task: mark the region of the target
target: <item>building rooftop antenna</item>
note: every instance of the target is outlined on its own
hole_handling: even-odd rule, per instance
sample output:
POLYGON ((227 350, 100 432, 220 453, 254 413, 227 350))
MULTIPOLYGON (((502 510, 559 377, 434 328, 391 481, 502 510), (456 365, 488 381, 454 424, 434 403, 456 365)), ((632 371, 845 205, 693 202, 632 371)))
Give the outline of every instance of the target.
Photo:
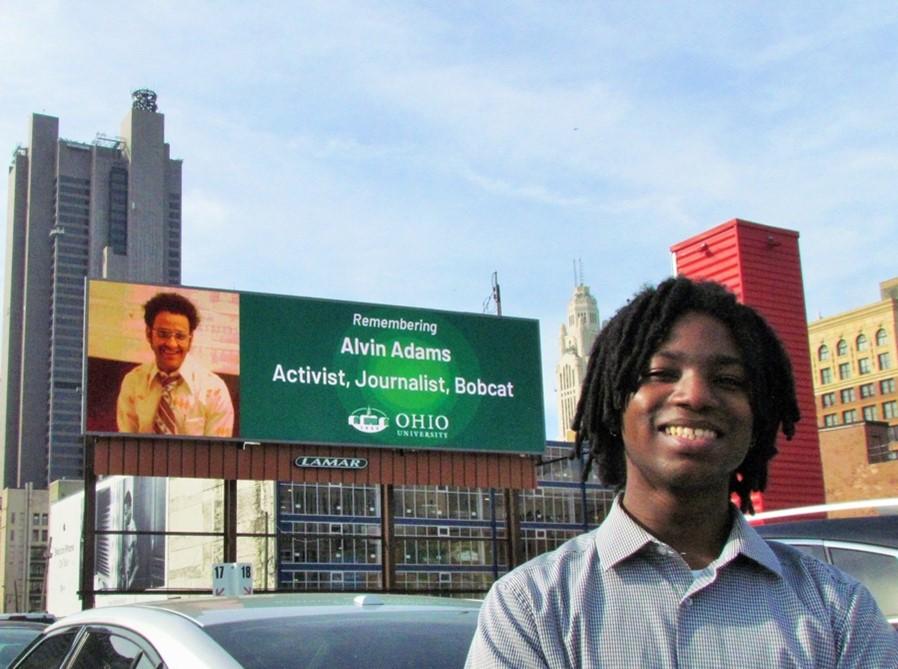
POLYGON ((573 260, 573 266, 575 289, 583 284, 583 275, 582 258, 573 260))
POLYGON ((157 94, 153 91, 149 89, 138 89, 132 92, 132 108, 147 111, 156 112, 158 111, 157 100, 157 94))

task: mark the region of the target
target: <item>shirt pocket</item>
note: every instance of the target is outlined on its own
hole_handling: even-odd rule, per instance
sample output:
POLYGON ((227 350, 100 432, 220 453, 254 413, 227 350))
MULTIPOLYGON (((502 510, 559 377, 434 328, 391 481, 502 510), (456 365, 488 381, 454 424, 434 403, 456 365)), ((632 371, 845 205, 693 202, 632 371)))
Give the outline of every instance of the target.
POLYGON ((200 436, 204 434, 205 420, 203 416, 192 416, 194 417, 189 417, 184 420, 184 435, 200 436))

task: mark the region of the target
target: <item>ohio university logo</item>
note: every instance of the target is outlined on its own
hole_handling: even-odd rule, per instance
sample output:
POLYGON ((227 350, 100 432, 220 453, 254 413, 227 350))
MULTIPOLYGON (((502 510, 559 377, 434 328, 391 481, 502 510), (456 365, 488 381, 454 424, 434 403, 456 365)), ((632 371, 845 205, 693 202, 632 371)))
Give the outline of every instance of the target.
POLYGON ((355 429, 361 432, 371 434, 380 432, 386 429, 389 425, 389 420, 386 414, 382 411, 368 407, 364 407, 355 410, 348 416, 348 424, 355 429))

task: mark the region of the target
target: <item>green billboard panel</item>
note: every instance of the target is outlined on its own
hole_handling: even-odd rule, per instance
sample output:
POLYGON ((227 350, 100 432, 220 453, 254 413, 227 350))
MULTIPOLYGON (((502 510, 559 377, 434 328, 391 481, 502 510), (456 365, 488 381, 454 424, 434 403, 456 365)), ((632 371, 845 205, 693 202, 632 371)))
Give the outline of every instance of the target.
POLYGON ((411 308, 270 295, 91 281, 89 286, 86 425, 87 432, 155 432, 305 443, 500 452, 542 453, 545 438, 538 324, 535 320, 476 315, 411 308), (194 306, 198 320, 168 310, 181 311, 181 296, 194 306), (163 390, 163 380, 171 373, 180 377, 171 390, 163 390))
POLYGON ((542 403, 538 325, 536 321, 342 302, 247 294, 241 295, 241 429, 262 439, 417 448, 520 452, 543 452, 545 433, 542 403))

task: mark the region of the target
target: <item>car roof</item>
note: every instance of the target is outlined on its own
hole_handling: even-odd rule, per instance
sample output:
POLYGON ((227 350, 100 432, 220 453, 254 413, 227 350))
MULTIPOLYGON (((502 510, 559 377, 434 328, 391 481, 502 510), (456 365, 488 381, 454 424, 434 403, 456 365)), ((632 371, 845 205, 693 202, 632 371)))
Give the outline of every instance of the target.
POLYGON ((54 634, 68 629, 94 625, 127 630, 138 634, 163 653, 163 659, 173 667, 213 666, 217 669, 236 669, 240 666, 220 638, 223 633, 227 638, 233 628, 280 628, 279 621, 306 624, 342 628, 354 622, 368 628, 378 628, 401 620, 421 628, 441 629, 441 624, 472 626, 480 606, 480 601, 432 597, 378 594, 326 593, 284 593, 254 595, 236 598, 215 597, 179 598, 96 608, 69 614, 47 628, 43 635, 54 634))
POLYGON ((55 615, 45 612, 11 612, 9 613, 0 613, 0 622, 13 621, 18 621, 39 622, 47 624, 54 622, 57 619, 55 615))
POLYGON ((63 620, 69 624, 82 621, 86 623, 113 616, 119 617, 130 612, 164 612, 188 619, 198 626, 203 626, 243 621, 300 616, 355 615, 368 615, 384 612, 414 611, 421 614, 479 609, 481 603, 476 600, 458 599, 428 596, 348 593, 279 593, 253 595, 241 597, 212 597, 178 598, 94 609, 69 615, 63 620))
POLYGON ((48 626, 50 623, 46 622, 22 620, 0 620, 0 630, 11 629, 28 629, 41 630, 48 626))
POLYGON ((753 526, 761 535, 767 538, 792 539, 815 539, 851 542, 898 549, 898 515, 888 515, 886 516, 876 516, 780 522, 753 526))

